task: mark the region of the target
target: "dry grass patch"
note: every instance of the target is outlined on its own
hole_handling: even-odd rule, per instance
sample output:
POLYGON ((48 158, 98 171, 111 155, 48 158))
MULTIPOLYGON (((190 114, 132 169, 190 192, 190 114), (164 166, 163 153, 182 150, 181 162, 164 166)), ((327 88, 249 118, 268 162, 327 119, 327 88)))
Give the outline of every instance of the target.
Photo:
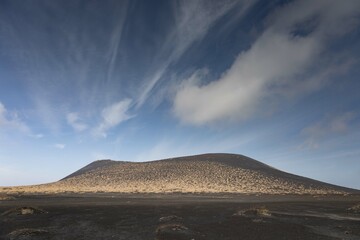
POLYGON ((234 216, 239 216, 256 217, 267 217, 271 216, 271 214, 269 210, 264 206, 262 206, 262 207, 246 209, 245 210, 241 210, 234 214, 234 216))

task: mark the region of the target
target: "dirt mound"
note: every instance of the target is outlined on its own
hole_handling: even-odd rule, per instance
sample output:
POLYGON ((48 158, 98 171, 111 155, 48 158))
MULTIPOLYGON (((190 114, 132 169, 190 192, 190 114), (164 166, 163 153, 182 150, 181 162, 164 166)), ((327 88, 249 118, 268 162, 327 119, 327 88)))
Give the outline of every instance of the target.
POLYGON ((40 229, 26 228, 24 229, 20 229, 13 231, 12 232, 8 234, 8 239, 11 240, 31 240, 35 239, 39 240, 44 239, 48 239, 49 232, 46 230, 40 229))
POLYGON ((315 195, 330 194, 343 194, 356 192, 356 190, 344 188, 283 172, 253 159, 241 155, 229 154, 206 154, 200 155, 168 159, 149 162, 120 162, 108 160, 96 161, 55 183, 15 188, 12 191, 56 193, 65 192, 115 192, 138 193, 180 193, 232 193, 255 194, 311 194, 315 195))
POLYGON ((8 210, 1 214, 3 216, 8 216, 25 215, 34 215, 47 213, 46 211, 36 207, 18 207, 20 208, 16 208, 8 210))
POLYGON ((271 215, 270 211, 265 207, 263 205, 262 207, 246 209, 244 210, 240 210, 232 216, 238 216, 255 217, 270 217, 271 215))

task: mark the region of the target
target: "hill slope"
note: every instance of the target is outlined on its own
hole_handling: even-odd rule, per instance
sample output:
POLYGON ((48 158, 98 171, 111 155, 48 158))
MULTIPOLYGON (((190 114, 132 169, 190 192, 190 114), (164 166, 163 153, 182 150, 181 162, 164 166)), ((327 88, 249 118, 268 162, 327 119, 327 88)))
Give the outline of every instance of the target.
POLYGON ((338 194, 354 191, 349 189, 321 182, 280 171, 260 162, 241 155, 229 154, 205 154, 199 155, 154 161, 150 162, 125 162, 106 160, 96 161, 90 164, 57 182, 53 183, 35 186, 27 187, 27 191, 36 191, 59 192, 70 191, 79 192, 83 191, 90 192, 97 192, 101 191, 108 192, 225 192, 248 193, 287 194, 338 194))

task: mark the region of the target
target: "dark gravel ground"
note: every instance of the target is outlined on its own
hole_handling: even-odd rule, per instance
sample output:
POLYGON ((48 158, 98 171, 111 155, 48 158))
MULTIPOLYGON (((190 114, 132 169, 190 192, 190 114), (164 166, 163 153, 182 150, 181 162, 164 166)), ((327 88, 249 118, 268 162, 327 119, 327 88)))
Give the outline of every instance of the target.
POLYGON ((52 196, 16 196, 14 200, 0 201, 0 239, 133 239, 157 239, 162 240, 193 239, 198 240, 207 239, 222 240, 233 239, 360 239, 360 213, 350 209, 354 205, 360 204, 360 195, 319 197, 305 196, 282 196, 210 195, 171 194, 165 195, 148 194, 144 195, 118 194, 89 194, 83 195, 67 194, 52 196))

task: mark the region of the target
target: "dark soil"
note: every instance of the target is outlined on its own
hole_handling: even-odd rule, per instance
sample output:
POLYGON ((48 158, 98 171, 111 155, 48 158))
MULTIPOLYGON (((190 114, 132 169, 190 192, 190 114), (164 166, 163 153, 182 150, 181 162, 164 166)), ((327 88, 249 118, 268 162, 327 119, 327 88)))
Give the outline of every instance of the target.
POLYGON ((11 201, 0 201, 0 239, 129 239, 133 240, 140 239, 174 240, 187 239, 199 240, 255 239, 360 239, 360 213, 350 210, 360 202, 360 196, 325 197, 319 198, 295 196, 291 197, 273 196, 234 196, 166 195, 123 195, 119 194, 91 195, 69 195, 59 196, 23 196, 11 201), (23 208, 32 210, 23 211, 31 214, 20 214, 23 208))

